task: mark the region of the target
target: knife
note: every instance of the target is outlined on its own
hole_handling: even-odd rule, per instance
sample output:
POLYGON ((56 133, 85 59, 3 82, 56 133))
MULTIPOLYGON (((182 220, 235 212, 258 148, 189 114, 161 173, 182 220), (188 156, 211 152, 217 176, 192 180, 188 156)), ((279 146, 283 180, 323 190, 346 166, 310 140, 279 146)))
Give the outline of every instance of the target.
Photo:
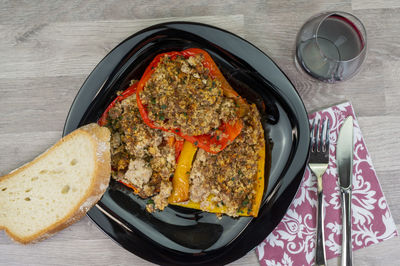
POLYGON ((337 145, 336 155, 338 168, 342 210, 342 246, 341 265, 352 266, 352 250, 351 227, 352 216, 351 213, 352 180, 353 172, 353 151, 354 147, 353 140, 353 118, 349 115, 345 120, 340 130, 337 145))

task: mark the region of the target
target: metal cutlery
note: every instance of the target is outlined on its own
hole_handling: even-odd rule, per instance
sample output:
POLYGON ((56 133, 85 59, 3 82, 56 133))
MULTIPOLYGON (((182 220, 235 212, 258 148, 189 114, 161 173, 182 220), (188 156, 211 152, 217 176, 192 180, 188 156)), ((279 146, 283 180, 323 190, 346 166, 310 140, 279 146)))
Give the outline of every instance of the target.
POLYGON ((352 182, 353 166, 353 152, 354 148, 353 137, 353 118, 349 115, 345 120, 340 130, 337 145, 336 155, 338 171, 342 208, 342 246, 341 265, 352 266, 352 250, 351 227, 351 222, 352 218, 351 211, 352 182))
POLYGON ((309 166, 312 172, 317 178, 317 195, 318 199, 317 212, 317 230, 316 253, 315 261, 316 265, 326 265, 325 245, 324 226, 324 215, 323 196, 322 177, 326 170, 329 162, 329 134, 330 130, 329 119, 326 119, 322 121, 319 118, 317 122, 314 118, 314 120, 311 128, 311 132, 310 136, 311 140, 310 145, 310 155, 309 166))

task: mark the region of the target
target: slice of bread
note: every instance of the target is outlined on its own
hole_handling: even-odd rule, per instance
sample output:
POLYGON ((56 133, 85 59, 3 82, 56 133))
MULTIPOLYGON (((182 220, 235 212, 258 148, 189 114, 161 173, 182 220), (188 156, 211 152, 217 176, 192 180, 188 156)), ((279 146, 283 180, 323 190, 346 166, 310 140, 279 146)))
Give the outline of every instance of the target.
POLYGON ((32 161, 4 176, 0 177, 0 229, 4 229, 9 236, 18 242, 27 243, 38 241, 48 237, 82 218, 90 208, 96 204, 108 187, 110 176, 110 132, 106 127, 101 127, 96 124, 89 124, 78 129, 63 138, 48 150, 32 161))

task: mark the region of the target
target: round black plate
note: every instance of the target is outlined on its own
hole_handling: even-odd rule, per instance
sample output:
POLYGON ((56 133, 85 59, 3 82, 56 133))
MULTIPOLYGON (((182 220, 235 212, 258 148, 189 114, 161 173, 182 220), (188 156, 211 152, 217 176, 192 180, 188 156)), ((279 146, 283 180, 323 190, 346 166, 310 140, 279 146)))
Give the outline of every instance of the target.
POLYGON ((267 136, 273 143, 269 181, 265 190, 263 202, 258 218, 242 217, 237 219, 224 216, 220 220, 213 214, 171 206, 162 211, 150 214, 145 211, 145 201, 132 194, 131 190, 112 180, 108 189, 97 206, 91 209, 88 215, 102 230, 122 246, 133 253, 154 263, 174 265, 189 264, 200 265, 225 264, 240 258, 266 238, 283 217, 297 190, 303 175, 308 155, 309 139, 309 126, 306 112, 303 104, 293 85, 271 59, 250 43, 231 33, 208 25, 193 23, 174 22, 156 25, 136 33, 117 46, 100 62, 89 76, 78 93, 67 117, 63 134, 67 134, 81 125, 97 121, 107 106, 116 96, 116 91, 127 89, 130 79, 139 79, 150 61, 159 53, 193 47, 201 48, 209 52, 233 88, 250 102, 256 104, 262 115, 262 123, 267 136))

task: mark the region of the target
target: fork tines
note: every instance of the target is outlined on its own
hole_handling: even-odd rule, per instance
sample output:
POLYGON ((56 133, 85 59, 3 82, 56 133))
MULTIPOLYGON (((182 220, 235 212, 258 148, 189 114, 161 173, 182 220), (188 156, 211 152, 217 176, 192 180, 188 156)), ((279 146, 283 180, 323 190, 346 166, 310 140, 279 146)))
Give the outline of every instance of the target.
POLYGON ((310 136, 311 140, 310 147, 311 152, 321 152, 319 151, 325 152, 327 148, 328 150, 329 144, 329 140, 330 122, 329 118, 323 119, 321 124, 321 119, 317 118, 319 119, 314 119, 311 128, 311 132, 310 136))

